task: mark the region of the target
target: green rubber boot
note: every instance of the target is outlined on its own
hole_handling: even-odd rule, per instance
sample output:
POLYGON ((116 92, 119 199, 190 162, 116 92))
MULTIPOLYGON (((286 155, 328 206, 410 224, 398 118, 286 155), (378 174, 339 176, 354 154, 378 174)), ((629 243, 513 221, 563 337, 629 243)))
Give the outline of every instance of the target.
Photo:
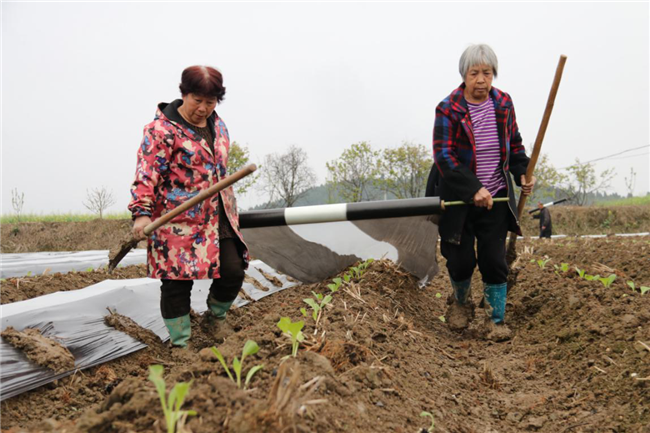
POLYGON ((234 301, 224 302, 218 301, 210 294, 207 299, 207 304, 210 311, 213 317, 218 320, 225 320, 228 312, 232 305, 234 301))
POLYGON ((172 346, 186 348, 191 335, 191 326, 190 315, 188 314, 177 318, 167 319, 163 319, 169 333, 172 346))
POLYGON ((209 294, 207 302, 209 309, 204 316, 204 328, 212 337, 217 343, 223 342, 225 338, 232 334, 235 330, 226 322, 227 313, 231 307, 234 301, 222 302, 217 300, 210 295, 209 294))

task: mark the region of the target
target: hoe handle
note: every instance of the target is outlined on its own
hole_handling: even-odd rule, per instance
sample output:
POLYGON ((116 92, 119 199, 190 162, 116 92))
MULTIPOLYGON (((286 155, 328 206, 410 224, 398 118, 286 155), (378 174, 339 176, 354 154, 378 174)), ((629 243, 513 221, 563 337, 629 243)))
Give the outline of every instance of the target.
MULTIPOLYGON (((567 58, 565 55, 561 55, 556 71, 554 79, 547 102, 547 103, 537 136, 534 145, 533 151, 526 172, 526 182, 530 182, 540 153, 543 140, 549 123, 555 100, 559 87, 563 71, 567 58)), ((518 205, 518 219, 522 216, 526 201, 526 197, 521 193, 518 205)))
POLYGON ((215 195, 215 194, 254 172, 257 168, 255 164, 251 164, 228 176, 207 189, 202 191, 198 194, 164 215, 160 217, 153 222, 144 227, 144 232, 148 237, 153 231, 170 221, 177 216, 182 213, 201 202, 215 195))

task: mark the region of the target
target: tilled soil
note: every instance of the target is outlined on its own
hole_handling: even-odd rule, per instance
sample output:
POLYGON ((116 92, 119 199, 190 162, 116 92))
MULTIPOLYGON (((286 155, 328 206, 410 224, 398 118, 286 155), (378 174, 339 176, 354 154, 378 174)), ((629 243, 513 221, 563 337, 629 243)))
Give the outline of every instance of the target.
MULTIPOLYGON (((426 410, 435 416, 435 432, 650 432, 650 292, 642 296, 638 288, 650 285, 650 237, 532 240, 519 242, 518 280, 509 295, 506 319, 515 336, 507 342, 495 343, 481 338, 484 311, 477 307, 474 323, 463 333, 451 332, 444 321, 449 286, 444 266, 428 287, 419 288, 414 278, 386 260, 372 263, 363 278, 339 289, 316 323, 298 312, 312 292, 328 294, 327 281, 282 291, 228 314, 234 330, 219 347, 230 365, 249 338, 261 346, 259 353, 245 359, 244 372, 255 365, 265 365, 252 379, 248 390, 238 389, 208 348, 213 342, 200 317, 193 316, 193 347, 187 352, 169 349, 116 316, 116 326, 151 345, 146 349, 2 402, 2 431, 115 432, 165 432, 163 413, 153 384, 147 380, 149 364, 163 364, 168 392, 174 382, 193 382, 183 408, 198 413, 186 419, 187 432, 414 432, 430 423, 419 414, 426 410), (291 343, 276 326, 281 316, 305 321, 305 338, 295 359, 291 358, 291 343), (591 275, 617 275, 610 287, 578 277, 575 267, 591 275), (626 282, 634 281, 636 292, 626 282)), ((480 275, 474 274, 473 301, 480 304, 480 275)), ((43 277, 34 278, 32 295, 38 293, 43 277)), ((12 286, 3 289, 3 296, 11 296, 12 286)))
POLYGON ((25 329, 19 332, 10 326, 3 331, 0 335, 10 344, 21 351, 31 360, 39 365, 53 370, 58 373, 60 373, 74 369, 75 365, 75 359, 68 349, 57 341, 44 336, 38 329, 25 329))

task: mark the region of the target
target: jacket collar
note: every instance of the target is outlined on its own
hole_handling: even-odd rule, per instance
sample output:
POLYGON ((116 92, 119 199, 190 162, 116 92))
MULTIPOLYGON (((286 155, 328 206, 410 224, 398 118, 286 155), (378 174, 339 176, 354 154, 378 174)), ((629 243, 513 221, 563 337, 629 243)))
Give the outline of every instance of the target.
MULTIPOLYGON (((466 86, 463 82, 459 87, 452 92, 449 97, 452 109, 460 113, 465 113, 468 111, 467 102, 464 97, 464 90, 466 86)), ((490 91, 490 97, 495 101, 495 109, 500 110, 504 110, 512 107, 512 101, 506 94, 493 86, 490 91)))
MULTIPOLYGON (((186 121, 182 117, 178 111, 178 109, 183 103, 183 99, 177 99, 170 103, 161 103, 159 104, 156 112, 155 119, 166 120, 173 124, 178 128, 182 130, 184 134, 192 138, 196 141, 200 142, 202 147, 212 155, 213 155, 212 147, 195 131, 189 127, 186 121)), ((218 117, 217 113, 214 110, 207 120, 207 124, 213 128, 215 139, 218 137, 216 127, 216 121, 218 117)))

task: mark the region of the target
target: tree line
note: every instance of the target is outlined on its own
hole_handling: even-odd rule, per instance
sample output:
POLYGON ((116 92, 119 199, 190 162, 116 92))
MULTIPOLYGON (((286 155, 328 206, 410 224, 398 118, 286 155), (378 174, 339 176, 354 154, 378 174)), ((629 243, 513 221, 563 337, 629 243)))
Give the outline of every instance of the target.
MULTIPOLYGON (((392 198, 400 199, 424 197, 427 179, 433 163, 431 147, 405 141, 395 148, 375 149, 367 140, 349 145, 337 159, 326 162, 327 173, 325 183, 328 193, 328 202, 356 202, 392 198)), ((244 195, 254 187, 268 196, 267 206, 275 207, 292 207, 316 185, 317 178, 304 149, 293 144, 286 152, 269 154, 265 156, 258 172, 243 179, 234 186, 237 195, 244 195)), ((583 206, 590 203, 597 194, 608 189, 616 174, 614 167, 597 173, 593 163, 583 163, 578 159, 570 166, 563 169, 555 168, 546 154, 542 154, 538 160, 535 170, 537 181, 531 202, 569 198, 572 205, 583 206)), ((105 187, 86 190, 86 196, 82 203, 86 208, 101 219, 107 209, 116 202, 111 190, 105 187)), ((231 143, 229 152, 228 175, 251 163, 249 148, 236 142, 231 143)), ((25 201, 24 195, 15 188, 12 192, 12 205, 15 215, 20 219, 25 201)), ((636 172, 630 168, 630 174, 624 178, 628 197, 633 196, 636 180, 636 172)))

